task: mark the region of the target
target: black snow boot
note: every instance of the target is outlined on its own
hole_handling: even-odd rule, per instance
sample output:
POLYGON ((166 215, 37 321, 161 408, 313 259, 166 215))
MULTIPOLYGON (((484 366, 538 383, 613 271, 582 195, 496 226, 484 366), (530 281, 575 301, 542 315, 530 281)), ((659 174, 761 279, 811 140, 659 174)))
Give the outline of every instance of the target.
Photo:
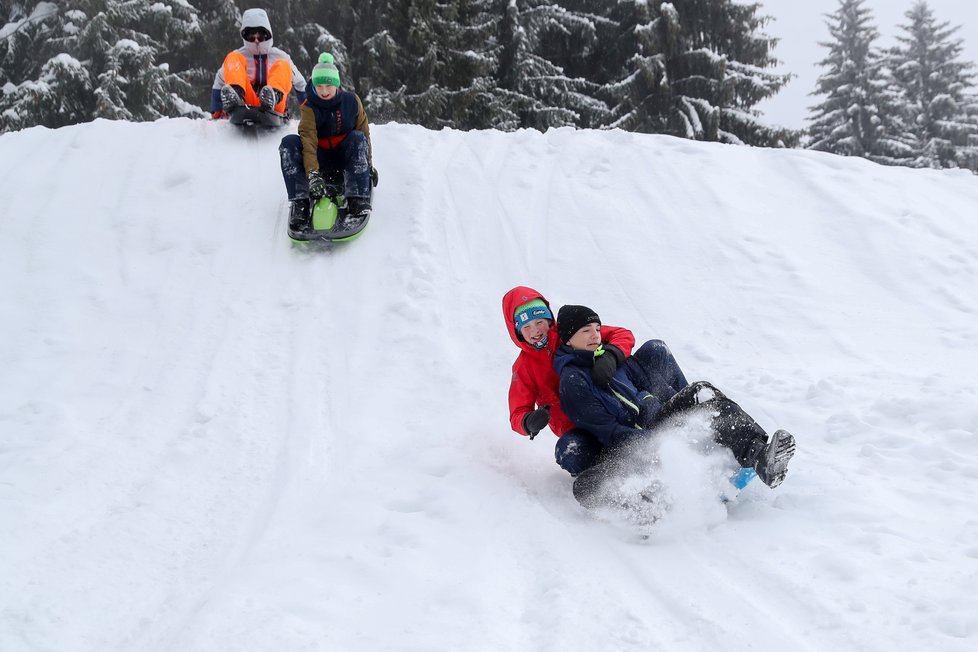
POLYGON ((756 440, 752 452, 752 457, 756 456, 753 467, 763 483, 772 488, 776 487, 782 483, 787 473, 787 466, 795 451, 796 447, 794 436, 784 430, 777 430, 771 437, 770 441, 756 440))
POLYGON ((584 507, 590 509, 601 506, 607 502, 599 496, 599 490, 602 484, 603 476, 602 470, 597 467, 592 467, 577 475, 573 483, 573 493, 576 500, 584 507))
POLYGON ((307 198, 298 198, 291 202, 289 221, 289 228, 293 231, 305 231, 310 225, 310 200, 307 198))
POLYGON ((369 218, 371 207, 370 199, 367 197, 347 197, 347 212, 343 226, 346 228, 356 228, 369 218))
POLYGON ((259 93, 260 105, 263 110, 269 112, 273 112, 276 106, 280 101, 282 96, 281 92, 269 86, 264 86, 259 93))
POLYGON ((245 105, 244 92, 240 86, 225 84, 221 90, 221 98, 224 111, 228 113, 237 108, 245 105))

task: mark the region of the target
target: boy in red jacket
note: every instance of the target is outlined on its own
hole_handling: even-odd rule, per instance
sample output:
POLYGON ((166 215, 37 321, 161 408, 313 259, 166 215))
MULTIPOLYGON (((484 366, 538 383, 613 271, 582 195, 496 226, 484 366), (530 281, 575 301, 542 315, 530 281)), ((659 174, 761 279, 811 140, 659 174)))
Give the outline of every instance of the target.
MULTIPOLYGON (((553 367, 553 355, 559 343, 554 317, 547 300, 537 290, 519 285, 507 292, 502 299, 503 315, 510 337, 521 351, 512 367, 513 372, 509 393, 510 424, 515 432, 533 438, 548 424, 558 439, 555 449, 555 457, 558 464, 574 476, 597 463, 603 447, 594 435, 575 426, 559 407, 559 377, 553 367)), ((605 354, 595 359, 592 373, 595 383, 605 387, 620 364, 630 355, 635 342, 633 334, 628 329, 602 325, 601 333, 605 354)))

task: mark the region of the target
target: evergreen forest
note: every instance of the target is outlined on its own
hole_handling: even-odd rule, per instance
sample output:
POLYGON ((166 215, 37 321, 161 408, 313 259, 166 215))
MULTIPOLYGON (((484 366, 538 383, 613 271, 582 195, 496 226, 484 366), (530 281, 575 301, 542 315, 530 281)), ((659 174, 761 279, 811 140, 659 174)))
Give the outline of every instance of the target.
POLYGON ((260 3, 227 0, 0 0, 0 133, 41 125, 54 128, 100 118, 139 121, 180 116, 207 118, 213 77, 228 52, 241 46, 239 20, 243 9, 264 7, 272 24, 274 45, 288 53, 301 71, 308 73, 322 51, 334 54, 344 87, 360 95, 372 123, 406 122, 434 129, 611 128, 733 144, 770 147, 807 147, 899 166, 978 168, 978 117, 973 64, 962 60, 955 28, 939 20, 923 0, 918 0, 908 9, 897 48, 883 49, 877 45, 878 33, 864 0, 839 0, 836 11, 825 16, 825 55, 807 129, 796 131, 766 124, 757 104, 779 92, 792 76, 778 71, 777 42, 764 29, 772 20, 758 3, 712 0, 342 0, 270 0, 260 3))

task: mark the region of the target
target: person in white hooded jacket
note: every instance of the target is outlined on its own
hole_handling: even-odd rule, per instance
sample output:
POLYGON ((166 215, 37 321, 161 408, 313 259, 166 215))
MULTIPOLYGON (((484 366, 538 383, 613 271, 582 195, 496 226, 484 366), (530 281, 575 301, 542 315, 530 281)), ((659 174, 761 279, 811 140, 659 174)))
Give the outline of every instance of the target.
POLYGON ((273 32, 265 9, 251 8, 242 13, 240 30, 243 46, 229 53, 215 76, 212 88, 211 112, 214 119, 226 117, 236 106, 249 105, 284 115, 288 93, 294 88, 300 93, 305 91, 306 81, 287 53, 273 46, 273 32))

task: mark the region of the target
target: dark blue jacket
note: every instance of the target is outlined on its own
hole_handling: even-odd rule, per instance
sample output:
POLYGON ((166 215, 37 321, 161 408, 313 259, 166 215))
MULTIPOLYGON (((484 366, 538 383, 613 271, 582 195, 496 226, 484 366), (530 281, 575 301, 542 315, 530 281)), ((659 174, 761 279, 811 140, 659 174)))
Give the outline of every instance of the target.
POLYGON ((297 131, 302 142, 304 168, 307 172, 319 169, 317 154, 319 149, 332 150, 339 147, 351 133, 360 132, 365 139, 366 150, 365 154, 368 166, 372 166, 372 155, 368 120, 360 99, 355 93, 339 89, 336 95, 330 100, 323 100, 317 96, 311 80, 307 85, 305 95, 300 107, 300 118, 297 131))
POLYGON ((662 405, 648 392, 638 389, 628 373, 628 365, 622 365, 616 371, 608 388, 601 388, 594 383, 592 376, 594 354, 589 351, 577 351, 566 345, 562 345, 555 350, 554 367, 560 377, 560 407, 577 426, 594 434, 605 447, 619 446, 640 435, 643 428, 651 427, 651 419, 662 405))
POLYGON ((316 133, 319 140, 330 139, 344 136, 356 128, 359 115, 362 109, 356 95, 349 91, 338 89, 336 94, 331 100, 323 100, 316 94, 314 85, 310 81, 307 85, 302 104, 311 108, 315 116, 316 133))

